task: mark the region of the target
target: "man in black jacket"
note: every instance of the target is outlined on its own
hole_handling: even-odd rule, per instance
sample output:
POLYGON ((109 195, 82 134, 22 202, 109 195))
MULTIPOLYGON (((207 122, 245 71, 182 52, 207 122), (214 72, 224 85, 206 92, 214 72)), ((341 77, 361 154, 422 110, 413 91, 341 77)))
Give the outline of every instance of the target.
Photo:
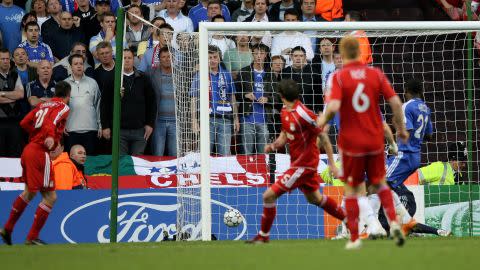
POLYGON ((282 72, 282 79, 291 78, 299 84, 301 89, 301 98, 303 103, 316 113, 317 113, 323 109, 322 83, 321 76, 321 71, 318 67, 314 67, 306 61, 306 51, 302 46, 297 46, 292 49, 291 53, 292 65, 286 68, 282 72))
POLYGON ((20 78, 15 70, 11 69, 10 56, 8 49, 0 49, 0 157, 20 157, 21 151, 21 130, 19 125, 20 117, 20 111, 17 101, 24 97, 24 89, 20 78))
POLYGON ((284 21, 284 14, 286 10, 291 8, 295 9, 300 16, 301 18, 302 11, 300 1, 296 0, 283 0, 271 5, 269 12, 269 20, 273 22, 284 21))
POLYGON ((268 127, 268 123, 272 121, 272 106, 274 94, 271 75, 265 62, 269 51, 268 47, 261 43, 252 46, 253 62, 251 65, 241 69, 236 85, 237 92, 236 97, 239 106, 240 126, 240 132, 242 139, 243 148, 245 154, 262 153, 265 145, 269 136, 268 127))
POLYGON ((150 80, 142 73, 134 69, 134 51, 125 48, 123 57, 124 61, 123 78, 123 86, 121 90, 122 101, 121 108, 121 113, 120 148, 121 155, 143 155, 147 141, 152 133, 156 117, 156 101, 154 92, 153 92, 150 80))

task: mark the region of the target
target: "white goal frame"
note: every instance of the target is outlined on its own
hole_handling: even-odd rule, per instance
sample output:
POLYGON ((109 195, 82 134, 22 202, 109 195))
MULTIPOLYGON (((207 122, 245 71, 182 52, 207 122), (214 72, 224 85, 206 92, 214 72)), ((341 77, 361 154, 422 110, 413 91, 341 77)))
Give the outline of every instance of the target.
POLYGON ((446 21, 419 21, 397 22, 374 22, 297 22, 293 23, 277 22, 260 23, 242 22, 229 22, 223 23, 201 22, 199 26, 199 61, 200 91, 199 95, 200 101, 200 136, 201 192, 201 240, 206 241, 211 241, 211 200, 210 181, 202 181, 205 179, 210 179, 210 143, 209 120, 209 95, 208 90, 209 86, 208 73, 209 75, 208 58, 208 43, 210 31, 320 31, 343 31, 364 30, 368 31, 377 30, 445 30, 480 31, 480 21, 464 21, 460 22, 446 21))

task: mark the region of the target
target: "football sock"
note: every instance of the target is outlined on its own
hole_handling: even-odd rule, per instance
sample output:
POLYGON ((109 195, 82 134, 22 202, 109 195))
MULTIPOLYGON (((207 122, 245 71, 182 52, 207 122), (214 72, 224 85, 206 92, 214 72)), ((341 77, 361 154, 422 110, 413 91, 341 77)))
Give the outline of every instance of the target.
POLYGON ((38 207, 35 214, 33 223, 29 233, 27 237, 27 240, 34 240, 38 238, 39 234, 39 233, 43 227, 51 211, 51 207, 50 207, 42 202, 38 205, 38 207))
POLYGON ((394 202, 395 208, 396 213, 400 216, 400 222, 401 224, 405 224, 411 221, 412 218, 401 201, 396 193, 392 191, 392 197, 394 202))
POLYGON ((388 218, 389 222, 396 221, 396 215, 395 208, 393 204, 393 201, 391 189, 388 186, 384 185, 379 189, 378 194, 379 197, 385 212, 386 217, 388 218))
POLYGON ((416 233, 420 233, 431 234, 438 235, 437 229, 432 227, 425 224, 419 223, 417 223, 412 230, 412 232, 416 233))
POLYGON ((261 229, 259 233, 261 236, 265 236, 265 237, 269 236, 269 233, 276 215, 276 204, 274 203, 264 203, 263 214, 262 213, 261 224, 261 229))
POLYGON ((327 213, 338 219, 342 221, 344 220, 346 216, 344 211, 341 207, 341 206, 336 203, 336 201, 329 197, 323 194, 322 199, 322 200, 319 206, 324 209, 327 213))
POLYGON ((364 196, 362 196, 358 198, 358 204, 360 211, 360 216, 361 216, 368 227, 368 231, 371 233, 375 233, 379 231, 381 226, 379 222, 377 216, 379 215, 375 215, 374 211, 373 211, 368 199, 364 196))
POLYGON ((372 194, 368 196, 368 200, 372 210, 373 210, 374 214, 378 217, 379 212, 381 205, 380 199, 377 194, 372 194))
POLYGON ((347 214, 347 226, 350 231, 351 237, 351 242, 356 241, 359 237, 358 218, 359 220, 359 208, 357 198, 356 196, 350 196, 345 199, 345 206, 347 214))
POLYGON ((4 228, 7 232, 11 233, 16 223, 28 205, 29 201, 21 195, 19 195, 15 200, 12 206, 12 207, 9 218, 6 223, 5 222, 4 228))

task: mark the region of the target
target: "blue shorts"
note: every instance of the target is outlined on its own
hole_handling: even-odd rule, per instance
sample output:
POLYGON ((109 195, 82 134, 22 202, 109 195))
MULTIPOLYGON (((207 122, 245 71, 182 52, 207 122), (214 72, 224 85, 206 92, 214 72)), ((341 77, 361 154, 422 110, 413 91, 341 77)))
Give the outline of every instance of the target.
POLYGON ((400 185, 413 173, 420 167, 420 163, 421 155, 420 153, 403 152, 399 151, 397 156, 390 156, 387 160, 387 167, 386 178, 390 186, 394 188, 400 185))

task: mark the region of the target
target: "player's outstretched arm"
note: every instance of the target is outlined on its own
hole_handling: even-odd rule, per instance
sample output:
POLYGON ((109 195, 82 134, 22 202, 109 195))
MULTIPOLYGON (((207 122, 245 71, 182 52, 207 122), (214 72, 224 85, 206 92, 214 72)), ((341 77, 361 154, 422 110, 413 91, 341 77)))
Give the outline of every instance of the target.
POLYGON ((317 125, 321 128, 323 128, 335 115, 339 110, 341 105, 341 101, 339 100, 331 100, 327 104, 323 114, 321 113, 320 113, 318 118, 317 119, 317 125))
POLYGON ((286 132, 282 131, 279 136, 273 143, 265 145, 264 151, 265 153, 269 153, 275 151, 280 148, 281 148, 286 145, 287 139, 286 132))
POLYGON ((384 135, 389 147, 389 154, 393 155, 397 155, 398 151, 398 147, 395 141, 392 130, 391 129, 388 124, 384 121, 383 123, 384 135))
POLYGON ((396 95, 387 100, 392 110, 393 114, 393 124, 396 130, 397 134, 397 138, 398 138, 405 142, 408 140, 409 134, 406 129, 406 127, 404 121, 404 114, 402 108, 402 103, 400 99, 397 95, 396 95))
POLYGON ((330 171, 336 178, 338 174, 338 170, 335 165, 335 161, 333 155, 333 148, 327 133, 323 132, 321 132, 318 137, 317 144, 318 148, 323 148, 326 154, 327 154, 330 171))

